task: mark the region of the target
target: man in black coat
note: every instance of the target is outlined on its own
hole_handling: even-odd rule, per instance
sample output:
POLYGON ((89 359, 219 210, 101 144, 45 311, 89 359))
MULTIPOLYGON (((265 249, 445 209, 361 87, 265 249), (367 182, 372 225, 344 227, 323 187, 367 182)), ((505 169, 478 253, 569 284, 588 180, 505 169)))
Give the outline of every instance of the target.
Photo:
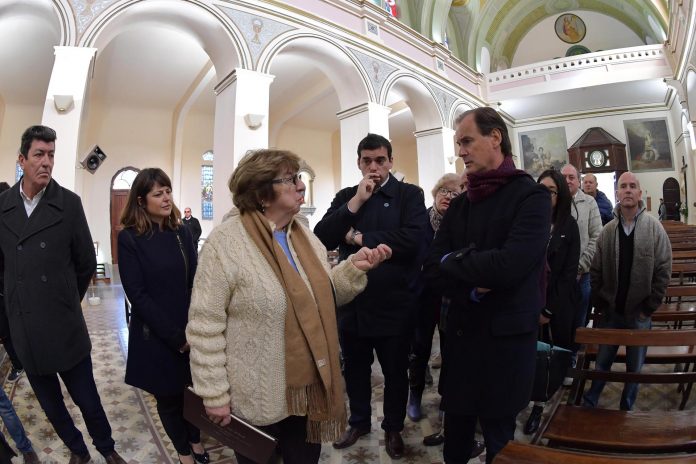
POLYGON ((400 433, 403 429, 408 395, 408 357, 416 297, 409 287, 418 271, 417 258, 421 249, 425 244, 425 232, 428 222, 422 190, 416 186, 398 181, 390 172, 393 162, 391 144, 385 137, 369 133, 358 145, 358 166, 364 177, 357 186, 349 187, 338 192, 326 214, 316 226, 315 233, 329 250, 339 247, 339 259, 343 260, 363 246, 374 247, 381 243, 387 244, 393 251, 392 258, 368 273, 367 288, 351 302, 337 309, 337 319, 344 362, 346 386, 350 404, 349 428, 333 446, 340 449, 353 445, 359 437, 371 431, 371 366, 375 350, 385 378, 383 429, 385 433, 385 448, 390 457, 397 459, 403 455, 404 445, 400 433))
POLYGON ((487 450, 486 462, 491 463, 494 457, 514 436, 516 415, 527 406, 530 398, 535 367, 537 333, 545 283, 543 274, 546 248, 550 232, 550 194, 546 188, 537 184, 523 171, 515 169, 506 125, 496 111, 490 108, 478 108, 464 113, 457 119, 456 140, 469 180, 468 192, 452 201, 432 244, 430 255, 424 266, 425 279, 449 300, 444 366, 445 433, 444 460, 448 464, 469 462, 477 420, 481 423, 487 450))
POLYGON ((190 207, 186 207, 184 210, 184 216, 182 219, 182 224, 188 228, 191 233, 194 246, 194 250, 198 250, 198 244, 200 237, 202 233, 202 229, 200 223, 198 219, 192 216, 192 213, 190 207))
POLYGON ((126 464, 114 449, 110 425, 103 409, 93 376, 90 339, 82 312, 81 303, 96 268, 94 247, 80 198, 52 179, 56 134, 52 129, 44 126, 32 126, 23 133, 18 161, 25 174, 13 187, 0 195, 0 245, 4 262, 4 296, 9 324, 15 348, 38 400, 57 434, 71 451, 70 464, 88 463, 90 456, 80 431, 76 428, 64 402, 58 377, 62 379, 75 404, 79 407, 96 448, 105 457, 108 464, 126 464))

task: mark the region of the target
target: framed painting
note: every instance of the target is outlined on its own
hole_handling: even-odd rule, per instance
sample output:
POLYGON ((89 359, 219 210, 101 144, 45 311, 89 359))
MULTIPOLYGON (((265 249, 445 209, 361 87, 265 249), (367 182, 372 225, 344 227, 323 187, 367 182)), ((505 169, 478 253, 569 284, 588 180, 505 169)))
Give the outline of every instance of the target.
POLYGON ((586 34, 586 27, 581 18, 574 14, 568 13, 559 16, 555 22, 555 31, 558 37, 563 41, 570 44, 575 44, 583 40, 586 34))
POLYGON ((535 179, 545 170, 550 169, 555 169, 560 170, 568 161, 566 136, 564 127, 556 127, 552 128, 542 129, 519 133, 520 149, 522 153, 523 169, 526 171, 535 179))
POLYGON ((634 172, 674 170, 670 138, 666 118, 652 119, 624 120, 626 135, 629 169, 634 172))

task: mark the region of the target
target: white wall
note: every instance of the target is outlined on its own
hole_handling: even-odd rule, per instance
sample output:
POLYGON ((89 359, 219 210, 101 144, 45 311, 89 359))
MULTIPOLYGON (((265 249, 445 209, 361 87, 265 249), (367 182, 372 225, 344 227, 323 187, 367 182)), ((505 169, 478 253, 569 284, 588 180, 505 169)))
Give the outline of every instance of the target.
MULTIPOLYGON (((4 181, 11 185, 15 184, 15 170, 22 133, 31 125, 40 124, 43 111, 43 106, 29 106, 13 104, 8 104, 5 108, 4 115, 0 121, 0 181, 4 181)), ((60 151, 57 152, 56 162, 60 162, 60 151)), ((60 134, 58 134, 57 147, 60 148, 60 134)))
MULTIPOLYGON (((626 136, 623 121, 627 120, 653 118, 667 118, 670 138, 672 142, 672 154, 674 170, 668 171, 655 171, 635 174, 641 183, 645 203, 649 195, 652 200, 651 214, 657 216, 657 207, 662 196, 662 186, 667 177, 674 177, 681 183, 683 178, 678 170, 681 163, 681 153, 675 148, 675 141, 681 133, 680 120, 675 120, 671 111, 653 111, 652 112, 634 113, 615 115, 604 115, 599 114, 560 122, 518 126, 513 131, 512 135, 513 153, 520 154, 519 137, 518 133, 533 130, 557 127, 561 126, 565 127, 567 143, 571 147, 584 132, 591 127, 601 127, 622 142, 626 144, 626 136)), ((612 192, 605 191, 608 197, 612 197, 612 192)))
POLYGON ((99 241, 106 261, 111 263, 110 234, 110 186, 112 177, 122 168, 130 166, 140 169, 148 167, 160 167, 171 177, 173 172, 171 152, 172 113, 168 111, 146 108, 126 108, 113 105, 94 104, 90 109, 89 121, 85 125, 80 146, 82 154, 93 145, 98 144, 107 155, 107 159, 93 175, 83 170, 78 171, 78 182, 82 182, 82 199, 93 240, 99 241))
MULTIPOLYGON (((182 145, 183 156, 182 163, 182 176, 180 190, 180 201, 177 205, 183 214, 184 207, 190 207, 194 217, 198 218, 202 227, 202 237, 206 238, 213 229, 213 220, 202 220, 201 191, 201 168, 203 161, 201 157, 203 153, 213 148, 214 125, 214 114, 206 112, 190 112, 184 126, 182 145)), ((214 172, 214 175, 218 175, 228 179, 232 172, 214 172)), ((213 211, 213 216, 221 218, 228 211, 213 211)), ((230 195, 228 190, 221 192, 214 192, 214 195, 230 195)))
POLYGON ((523 37, 518 46, 512 61, 512 67, 553 59, 565 56, 568 49, 574 45, 583 45, 592 52, 635 46, 645 45, 644 41, 630 29, 622 23, 615 19, 600 13, 588 11, 571 11, 582 19, 586 27, 586 34, 583 40, 575 44, 570 44, 563 41, 555 34, 555 21, 561 15, 556 15, 546 18, 538 23, 523 37))
MULTIPOLYGON (((316 176, 313 186, 314 190, 314 205, 317 209, 315 213, 308 218, 312 228, 324 215, 337 191, 334 181, 334 152, 337 148, 335 142, 333 132, 315 130, 287 124, 280 130, 277 140, 277 147, 292 151, 302 158, 315 172, 316 176)), ((356 162, 355 169, 358 170, 356 154, 356 162)))

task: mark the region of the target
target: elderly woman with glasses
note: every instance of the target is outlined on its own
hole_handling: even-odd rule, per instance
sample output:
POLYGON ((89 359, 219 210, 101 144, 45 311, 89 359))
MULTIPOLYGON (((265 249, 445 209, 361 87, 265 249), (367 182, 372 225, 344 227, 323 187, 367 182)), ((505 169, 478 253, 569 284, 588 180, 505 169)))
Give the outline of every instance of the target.
MULTIPOLYGON (((296 219, 304 199, 305 186, 298 176, 300 158, 292 152, 280 150, 260 150, 247 153, 232 174, 229 185, 238 214, 232 214, 210 234, 202 250, 193 290, 187 334, 191 352, 191 368, 195 393, 202 397, 208 417, 222 426, 230 422, 230 412, 259 427, 277 439, 285 464, 318 462, 322 443, 337 440, 346 425, 345 397, 341 375, 335 311, 337 305, 345 304, 365 288, 368 271, 391 256, 391 249, 384 244, 372 249, 364 247, 334 268, 329 267, 326 248, 313 233, 296 219)), ((238 463, 253 462, 237 452, 238 463)))

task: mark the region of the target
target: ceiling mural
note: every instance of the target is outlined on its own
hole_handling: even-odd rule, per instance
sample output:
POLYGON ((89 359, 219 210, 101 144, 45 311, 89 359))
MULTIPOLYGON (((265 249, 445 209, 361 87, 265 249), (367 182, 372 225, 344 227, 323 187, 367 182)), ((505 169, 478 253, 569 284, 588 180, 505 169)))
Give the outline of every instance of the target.
POLYGON ((445 2, 434 0, 422 1, 396 0, 408 13, 409 25, 425 36, 439 43, 446 43, 457 57, 476 69, 482 46, 489 48, 492 63, 511 63, 519 44, 530 29, 544 19, 573 11, 592 11, 618 20, 644 41, 659 43, 666 37, 669 19, 668 0, 459 0, 445 2), (442 9, 446 10, 446 24, 433 24, 433 21, 441 21, 444 16, 442 9), (447 41, 439 32, 448 30, 447 41))

